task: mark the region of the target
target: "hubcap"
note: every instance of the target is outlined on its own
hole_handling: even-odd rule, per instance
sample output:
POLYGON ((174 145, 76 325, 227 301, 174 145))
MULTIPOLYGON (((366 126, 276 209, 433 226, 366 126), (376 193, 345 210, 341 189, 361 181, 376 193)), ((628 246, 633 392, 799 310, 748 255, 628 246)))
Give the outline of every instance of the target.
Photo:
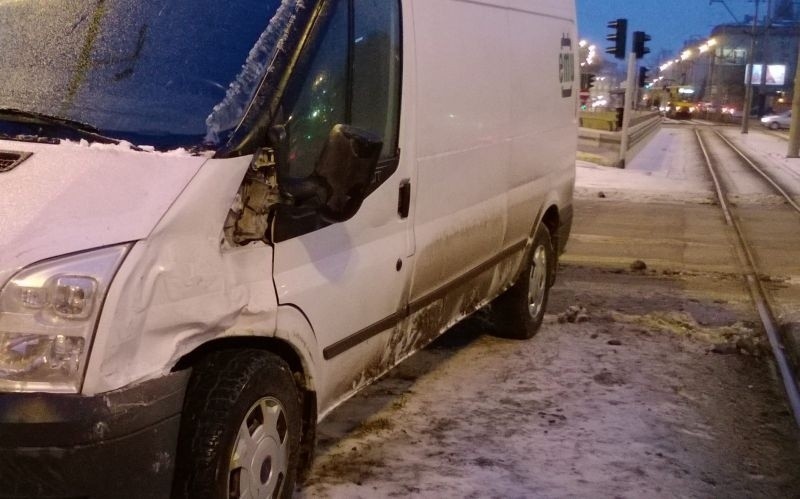
POLYGON ((529 313, 531 317, 535 319, 540 313, 542 309, 546 290, 547 262, 547 255, 544 247, 540 245, 535 248, 533 255, 533 259, 530 271, 528 293, 529 313))
POLYGON ((283 406, 276 398, 264 397, 256 402, 248 411, 240 426, 230 461, 228 476, 229 499, 258 499, 278 497, 288 470, 289 435, 287 418, 283 406))

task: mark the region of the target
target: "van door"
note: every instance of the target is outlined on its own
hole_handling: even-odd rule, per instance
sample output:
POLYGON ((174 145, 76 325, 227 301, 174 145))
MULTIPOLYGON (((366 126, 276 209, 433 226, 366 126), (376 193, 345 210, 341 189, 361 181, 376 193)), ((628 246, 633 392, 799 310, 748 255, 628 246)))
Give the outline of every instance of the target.
POLYGON ((288 82, 278 114, 287 134, 288 154, 287 162, 290 177, 301 179, 311 174, 333 126, 344 123, 380 135, 383 141, 381 159, 368 196, 358 212, 346 222, 329 224, 316 211, 297 206, 280 206, 273 223, 273 240, 275 244, 274 276, 279 303, 295 305, 308 317, 327 362, 323 369, 324 379, 319 380, 319 406, 321 410, 388 366, 381 359, 389 335, 380 333, 400 327, 407 303, 406 290, 410 266, 405 259, 413 253, 413 237, 408 212, 408 186, 412 163, 400 157, 398 143, 401 79, 401 28, 399 0, 328 0, 323 3, 288 82))
POLYGON ((418 188, 415 193, 415 267, 410 293, 411 329, 413 335, 432 335, 479 305, 504 279, 494 279, 492 274, 499 264, 522 251, 519 239, 503 246, 507 228, 507 212, 511 143, 510 116, 514 97, 509 91, 511 65, 509 57, 509 32, 503 27, 508 25, 508 11, 482 2, 420 0, 413 2, 416 51, 416 85, 419 114, 416 130, 418 188))

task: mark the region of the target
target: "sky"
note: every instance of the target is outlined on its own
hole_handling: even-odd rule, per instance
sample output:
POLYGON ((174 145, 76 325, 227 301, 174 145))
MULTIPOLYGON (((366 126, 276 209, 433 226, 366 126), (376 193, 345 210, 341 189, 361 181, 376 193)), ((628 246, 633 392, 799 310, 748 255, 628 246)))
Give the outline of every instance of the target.
MULTIPOLYGON (((677 56, 685 41, 693 37, 707 38, 713 26, 720 24, 733 22, 732 16, 721 2, 710 4, 710 0, 576 0, 579 36, 597 45, 602 51, 611 43, 606 41, 606 35, 610 33, 607 23, 618 18, 627 18, 629 22, 628 35, 629 44, 633 31, 644 31, 652 37, 652 41, 648 44, 651 50, 651 56, 657 56, 661 50, 666 50, 677 56)), ((740 21, 747 15, 753 15, 754 9, 753 0, 725 0, 727 5, 740 21)), ((763 13, 765 2, 761 1, 761 12, 763 13)))

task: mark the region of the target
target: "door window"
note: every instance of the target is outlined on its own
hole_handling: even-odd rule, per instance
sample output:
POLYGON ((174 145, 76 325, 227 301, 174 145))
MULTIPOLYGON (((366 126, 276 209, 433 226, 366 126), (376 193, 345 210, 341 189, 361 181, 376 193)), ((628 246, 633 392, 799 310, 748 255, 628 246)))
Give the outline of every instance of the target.
POLYGON ((396 2, 386 2, 386 0, 354 0, 353 71, 352 125, 367 130, 382 136, 384 144, 380 159, 387 159, 397 156, 397 128, 399 123, 401 38, 400 33, 400 12, 396 2))
MULTIPOLYGON (((297 180, 312 174, 331 130, 337 124, 348 124, 379 135, 383 142, 378 170, 370 188, 371 193, 393 174, 397 167, 399 154, 398 141, 401 77, 401 17, 399 0, 330 0, 325 3, 307 44, 302 51, 281 102, 280 120, 284 124, 288 139, 287 173, 297 180)), ((311 206, 293 207, 281 206, 276 217, 273 238, 278 241, 301 235, 325 226, 311 206)))
POLYGON ((310 175, 333 126, 340 123, 349 124, 381 136, 384 143, 380 159, 397 157, 397 140, 399 120, 401 47, 399 2, 382 0, 330 0, 323 9, 312 44, 305 49, 282 103, 290 145, 289 172, 293 177, 300 178, 310 175), (348 16, 351 7, 354 16, 348 16))
POLYGON ((316 50, 306 52, 308 60, 302 61, 300 67, 305 66, 309 69, 295 74, 296 82, 290 86, 289 91, 284 101, 284 108, 289 107, 291 111, 286 124, 289 140, 289 170, 294 178, 305 178, 313 172, 315 163, 322 150, 331 128, 335 125, 346 121, 348 62, 348 28, 347 1, 338 0, 328 3, 328 9, 321 16, 319 23, 323 25, 324 35, 319 38, 316 50))

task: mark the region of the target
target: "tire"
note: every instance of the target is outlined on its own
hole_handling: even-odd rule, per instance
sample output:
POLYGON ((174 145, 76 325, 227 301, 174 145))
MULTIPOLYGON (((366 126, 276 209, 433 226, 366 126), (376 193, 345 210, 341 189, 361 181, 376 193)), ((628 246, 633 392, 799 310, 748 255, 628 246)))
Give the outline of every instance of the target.
POLYGON ((530 253, 526 256, 528 260, 516 283, 492 302, 492 320, 496 327, 496 331, 498 336, 514 339, 530 339, 537 333, 543 320, 549 295, 549 283, 553 283, 553 274, 555 270, 555 255, 549 230, 541 224, 536 231, 530 253))
POLYGON ((780 125, 776 122, 773 122, 769 124, 769 129, 774 130, 778 130, 780 129, 780 125))
POLYGON ((292 496, 297 474, 301 425, 300 395, 289 366, 274 354, 257 350, 231 350, 212 353, 195 367, 187 391, 178 448, 174 497, 191 499, 266 498, 288 498, 292 496))

